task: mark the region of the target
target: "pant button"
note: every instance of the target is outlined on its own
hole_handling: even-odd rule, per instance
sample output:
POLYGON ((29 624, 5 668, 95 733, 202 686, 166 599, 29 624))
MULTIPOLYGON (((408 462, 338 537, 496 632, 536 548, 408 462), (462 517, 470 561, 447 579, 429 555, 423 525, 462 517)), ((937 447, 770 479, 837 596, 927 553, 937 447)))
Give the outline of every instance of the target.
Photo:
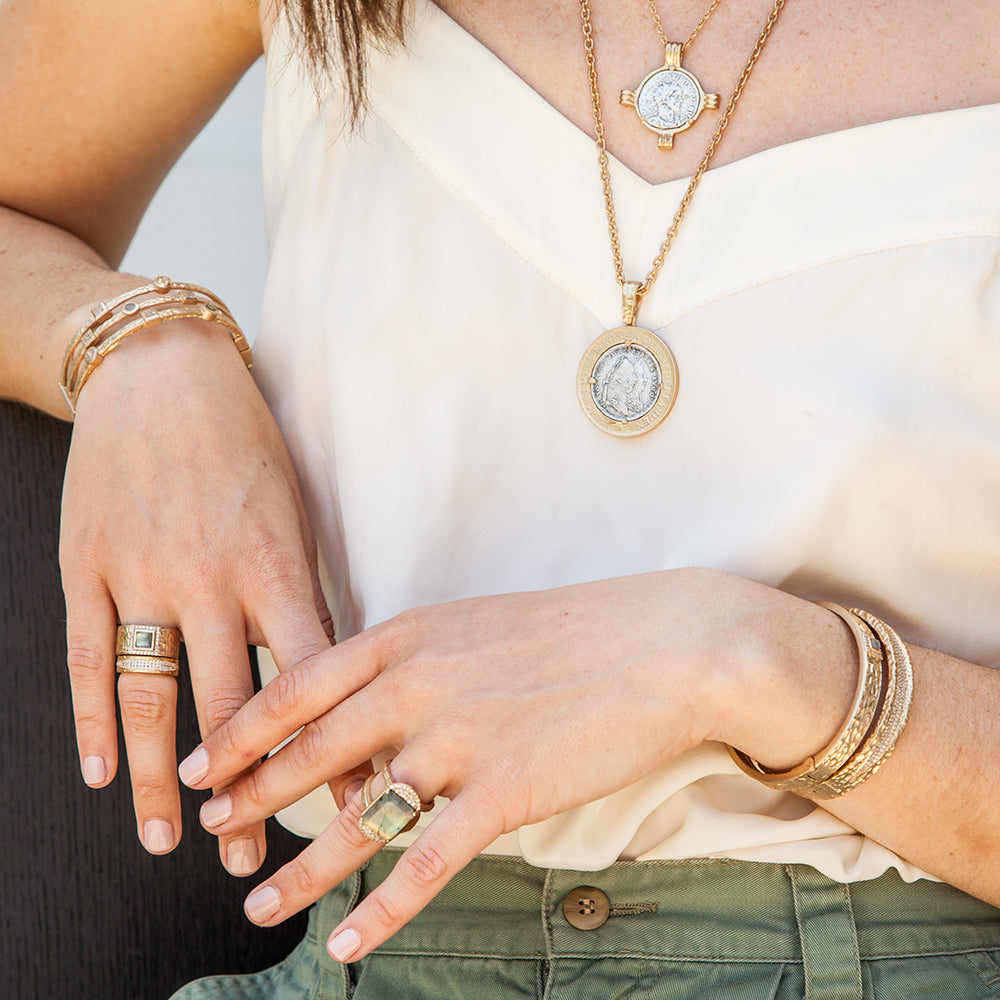
POLYGON ((564 900, 563 911, 567 922, 576 929, 587 931, 598 929, 608 920, 610 913, 610 902, 606 894, 594 887, 585 886, 574 889, 564 900))

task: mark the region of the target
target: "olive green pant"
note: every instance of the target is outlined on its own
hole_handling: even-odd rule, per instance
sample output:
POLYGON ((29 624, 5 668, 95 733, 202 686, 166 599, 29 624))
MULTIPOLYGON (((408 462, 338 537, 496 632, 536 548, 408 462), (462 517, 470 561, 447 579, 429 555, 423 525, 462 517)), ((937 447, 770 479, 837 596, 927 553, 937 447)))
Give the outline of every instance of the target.
POLYGON ((284 963, 255 975, 212 977, 187 985, 172 1000, 506 1000, 624 1000, 982 1000, 1000 997, 1000 911, 945 885, 923 881, 907 885, 894 873, 846 887, 810 868, 730 861, 619 863, 599 873, 536 869, 515 858, 479 858, 472 863, 416 918, 368 958, 346 967, 334 962, 324 950, 329 933, 360 899, 384 878, 399 853, 387 848, 364 869, 325 897, 312 911, 307 937, 284 963))

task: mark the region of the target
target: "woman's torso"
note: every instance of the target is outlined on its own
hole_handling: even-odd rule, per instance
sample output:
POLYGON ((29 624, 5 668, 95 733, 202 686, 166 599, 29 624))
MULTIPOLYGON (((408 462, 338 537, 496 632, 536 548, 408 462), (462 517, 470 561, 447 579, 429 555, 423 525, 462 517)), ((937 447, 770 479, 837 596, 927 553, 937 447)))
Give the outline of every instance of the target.
MULTIPOLYGON (((567 4, 549 19, 511 18, 492 46, 502 52, 522 24, 529 55, 547 29, 555 81, 566 74, 568 102, 556 109, 506 64, 435 8, 419 9, 409 53, 373 58, 370 115, 360 137, 346 134, 334 95, 319 114, 308 87, 294 88, 296 65, 284 68, 284 30, 272 41, 265 152, 272 262, 257 353, 263 387, 290 442, 330 571, 336 618, 343 636, 415 604, 685 565, 717 566, 808 596, 856 602, 881 612, 910 638, 1000 667, 1000 411, 993 375, 1000 360, 1000 206, 994 179, 1000 170, 1000 106, 898 118, 931 107, 981 103, 990 86, 932 60, 949 42, 916 42, 919 5, 907 5, 897 33, 870 23, 885 11, 860 7, 855 19, 790 0, 720 151, 719 166, 707 175, 640 318, 675 350, 680 370, 678 403, 663 426, 637 440, 610 439, 587 423, 575 400, 578 357, 600 331, 621 321, 593 141, 576 123, 588 94, 581 49, 572 55, 567 4), (838 58, 822 61, 808 28, 817 18, 824 53, 836 28, 838 58)), ((618 856, 675 857, 726 854, 760 860, 807 861, 838 877, 867 877, 896 862, 885 852, 801 799, 773 794, 738 774, 718 747, 701 748, 616 795, 520 833, 519 848, 530 860, 553 866, 600 867, 618 856)), ((611 169, 626 269, 639 279, 664 233, 706 136, 692 128, 667 155, 639 125, 648 155, 609 130, 609 144, 636 167, 615 160, 611 169)), ((613 41, 597 52, 608 92, 640 80, 656 52, 619 71, 613 41)), ((765 11, 736 0, 715 14, 721 20, 756 11, 741 62, 765 11)), ((291 825, 314 833, 322 818, 299 810, 291 825)))

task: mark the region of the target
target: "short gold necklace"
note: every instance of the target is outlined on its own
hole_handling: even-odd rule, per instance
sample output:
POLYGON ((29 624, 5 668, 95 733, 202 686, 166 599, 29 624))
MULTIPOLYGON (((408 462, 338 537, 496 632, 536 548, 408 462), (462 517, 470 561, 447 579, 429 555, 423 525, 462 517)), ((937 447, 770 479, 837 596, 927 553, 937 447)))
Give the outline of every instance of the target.
POLYGON ((629 436, 651 430, 667 416, 678 394, 676 361, 665 342, 651 332, 635 325, 642 299, 657 278, 698 185, 714 155, 752 71, 787 0, 776 0, 765 22, 713 134, 690 181, 664 239, 643 282, 626 281, 613 202, 609 166, 599 92, 596 61, 588 0, 580 0, 584 41, 593 108, 594 128, 615 272, 622 294, 623 326, 605 332, 592 343, 581 360, 578 372, 578 397, 587 416, 597 427, 611 434, 629 436))
POLYGON ((672 149, 674 135, 694 125, 704 109, 719 108, 719 94, 706 93, 697 78, 681 65, 682 56, 719 5, 721 0, 713 1, 684 43, 668 41, 655 5, 655 0, 647 0, 659 36, 665 51, 664 64, 649 73, 635 90, 621 90, 620 103, 634 108, 641 123, 658 135, 658 147, 663 151, 672 149))

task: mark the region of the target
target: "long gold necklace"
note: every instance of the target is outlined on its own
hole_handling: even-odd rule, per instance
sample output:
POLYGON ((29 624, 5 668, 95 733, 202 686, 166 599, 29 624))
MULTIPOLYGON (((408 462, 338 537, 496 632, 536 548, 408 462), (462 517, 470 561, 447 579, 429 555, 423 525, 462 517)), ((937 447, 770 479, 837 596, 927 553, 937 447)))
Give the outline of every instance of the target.
POLYGON ((620 103, 634 108, 641 123, 658 135, 658 147, 663 151, 672 149, 674 135, 694 125, 704 109, 719 108, 719 94, 705 92, 699 80, 681 65, 682 56, 719 5, 721 0, 713 1, 684 43, 668 41, 655 5, 655 0, 647 0, 660 39, 665 51, 664 64, 647 74, 635 90, 621 90, 620 103))
POLYGON ((664 239, 643 282, 626 281, 616 221, 598 83, 596 60, 588 0, 580 0, 584 41, 593 108, 594 126, 615 273, 622 292, 623 325, 600 335, 585 352, 578 369, 578 397, 586 415, 597 427, 614 435, 633 436, 652 429, 668 415, 677 395, 677 369, 675 359, 665 342, 651 332, 635 325, 642 299, 657 278, 700 181, 714 155, 754 67, 787 0, 776 0, 763 26, 713 134, 683 196, 664 239))

